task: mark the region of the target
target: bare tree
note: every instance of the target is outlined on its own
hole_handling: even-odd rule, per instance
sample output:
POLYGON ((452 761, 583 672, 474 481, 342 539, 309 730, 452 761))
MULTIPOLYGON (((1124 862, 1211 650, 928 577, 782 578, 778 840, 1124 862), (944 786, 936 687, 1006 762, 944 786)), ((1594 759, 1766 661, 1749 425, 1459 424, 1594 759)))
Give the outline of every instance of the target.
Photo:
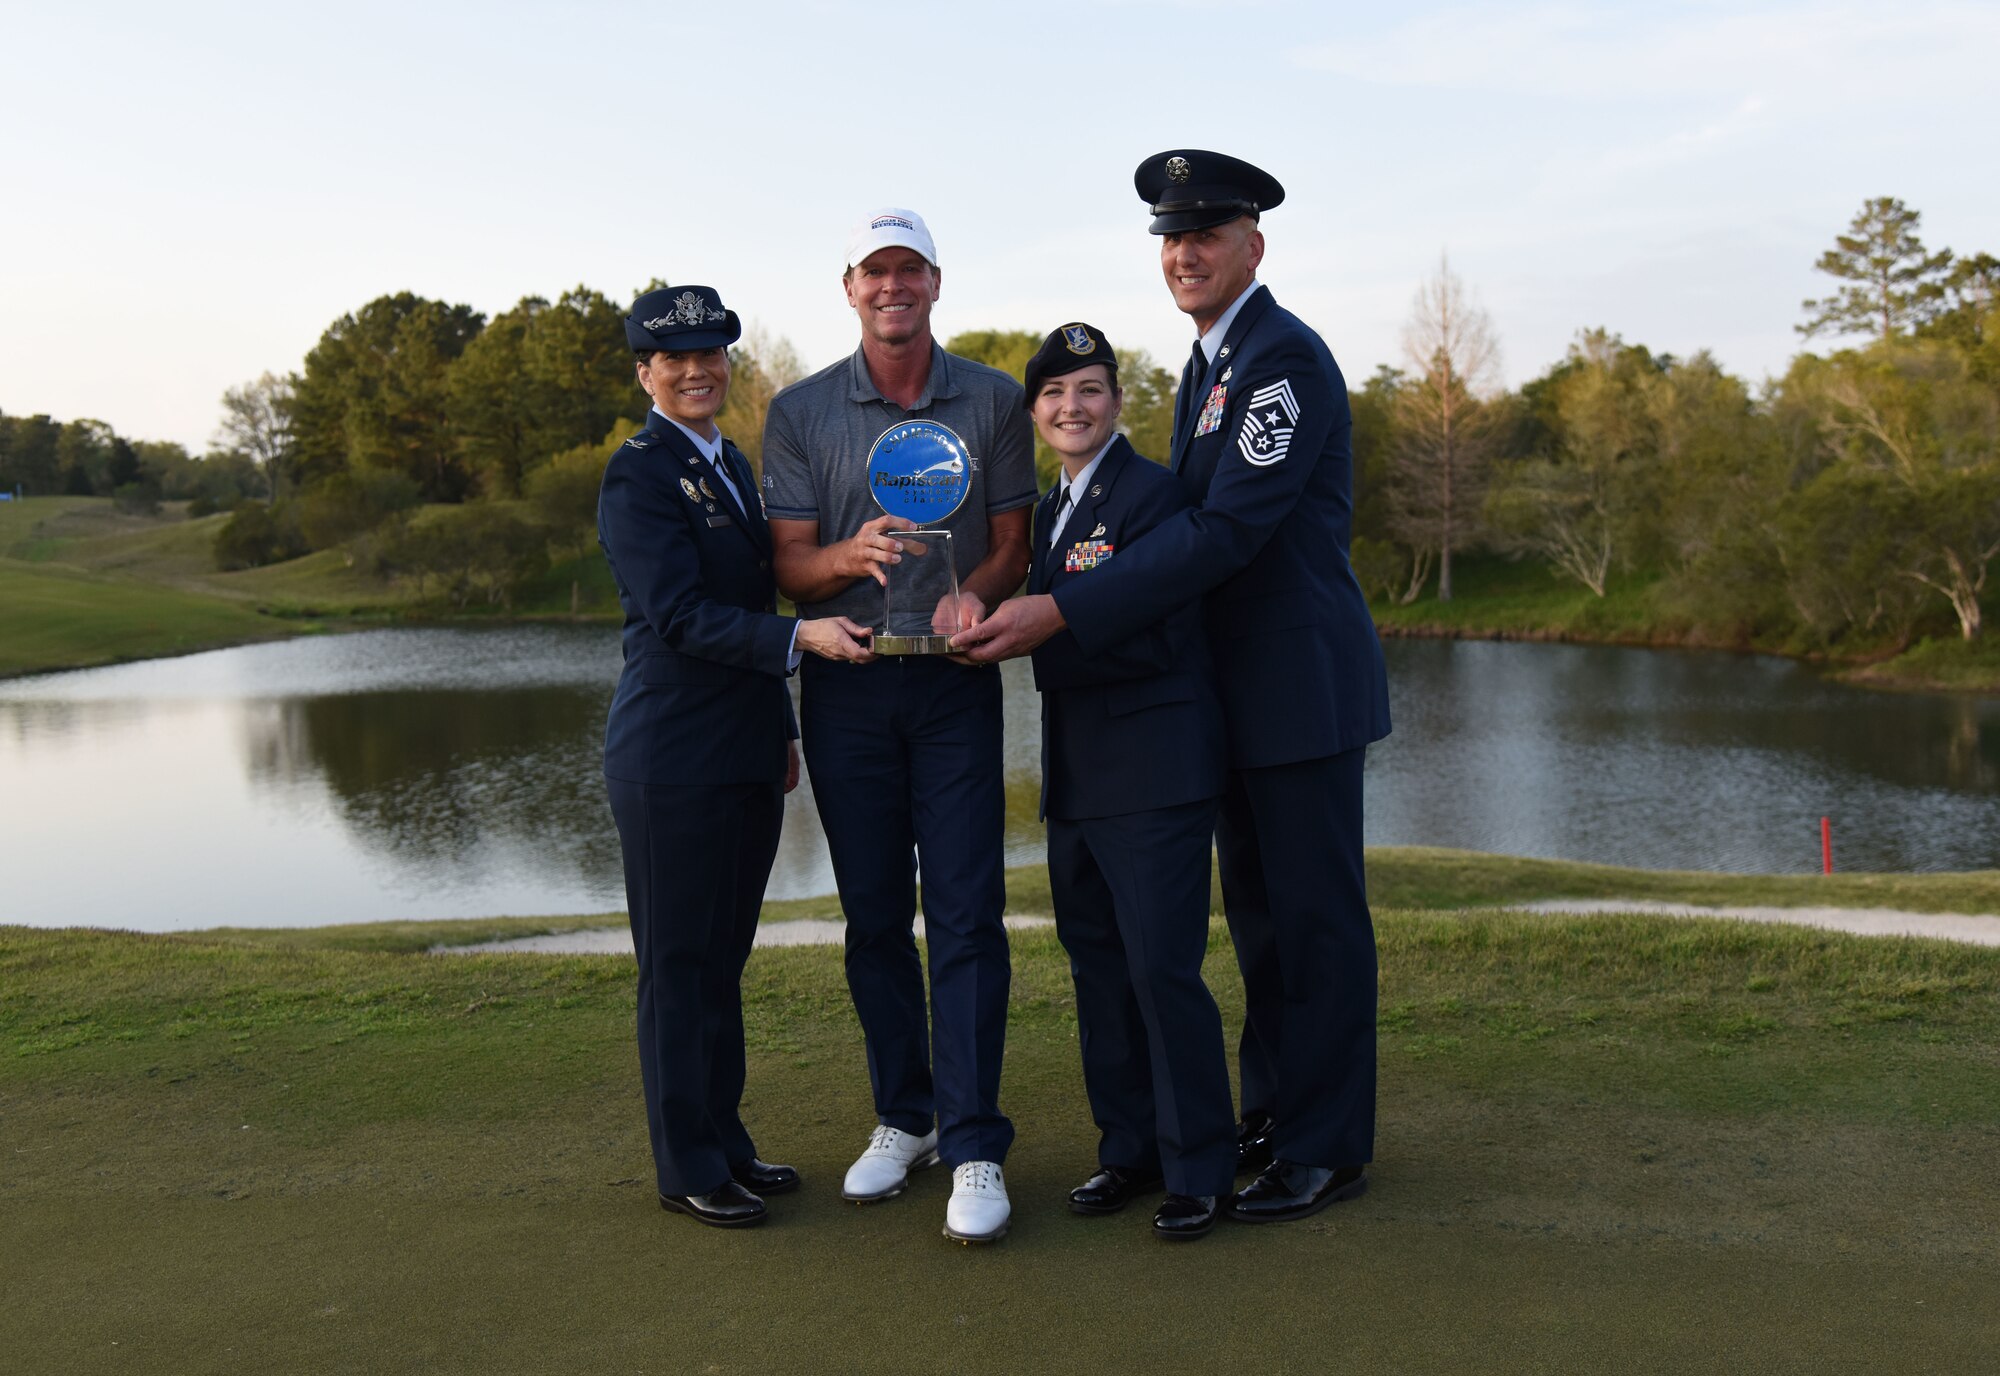
POLYGON ((215 438, 219 444, 249 456, 263 471, 271 501, 278 500, 281 473, 291 457, 292 441, 291 403, 293 398, 293 381, 265 372, 257 380, 226 390, 222 397, 223 417, 215 438))
POLYGON ((1498 372, 1499 352, 1488 314, 1469 300, 1463 284, 1442 254, 1436 275, 1419 286, 1402 340, 1412 379, 1397 392, 1394 406, 1395 438, 1390 458, 1389 525, 1396 538, 1417 552, 1411 595, 1420 588, 1431 550, 1437 554, 1440 602, 1452 600, 1452 556, 1475 536, 1483 486, 1495 438, 1494 413, 1486 399, 1498 372))
POLYGON ((1604 597, 1613 554, 1614 515, 1609 471, 1602 466, 1528 461, 1515 466, 1496 489, 1487 510, 1502 548, 1537 555, 1590 589, 1599 598, 1604 597))

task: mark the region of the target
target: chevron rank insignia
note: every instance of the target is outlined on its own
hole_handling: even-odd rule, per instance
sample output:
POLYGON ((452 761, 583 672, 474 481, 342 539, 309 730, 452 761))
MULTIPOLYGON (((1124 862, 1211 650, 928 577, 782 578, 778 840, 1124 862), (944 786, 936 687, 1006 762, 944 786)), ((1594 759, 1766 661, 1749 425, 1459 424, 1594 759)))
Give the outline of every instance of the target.
POLYGON ((1250 395, 1246 414, 1238 439, 1238 448, 1247 462, 1260 467, 1273 465, 1285 458, 1295 430, 1300 411, 1288 379, 1281 379, 1258 389, 1250 395))

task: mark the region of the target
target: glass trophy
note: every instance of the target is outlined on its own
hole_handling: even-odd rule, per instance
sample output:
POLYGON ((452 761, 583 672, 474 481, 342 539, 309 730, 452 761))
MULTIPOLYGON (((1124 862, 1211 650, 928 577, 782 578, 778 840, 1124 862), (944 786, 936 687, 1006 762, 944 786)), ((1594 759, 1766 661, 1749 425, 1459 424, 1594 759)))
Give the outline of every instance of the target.
POLYGON ((921 529, 895 533, 903 548, 901 563, 885 566, 884 615, 872 638, 872 648, 879 655, 937 654, 950 652, 950 639, 958 631, 957 614, 958 585, 950 530, 921 529))
POLYGON ((883 512, 914 521, 919 529, 894 533, 904 547, 900 562, 882 566, 887 580, 883 615, 873 629, 872 648, 879 655, 950 654, 950 638, 957 632, 959 588, 951 530, 941 527, 962 506, 970 492, 972 460, 965 443, 949 428, 928 420, 910 420, 891 427, 870 448, 867 471, 871 495, 883 512))

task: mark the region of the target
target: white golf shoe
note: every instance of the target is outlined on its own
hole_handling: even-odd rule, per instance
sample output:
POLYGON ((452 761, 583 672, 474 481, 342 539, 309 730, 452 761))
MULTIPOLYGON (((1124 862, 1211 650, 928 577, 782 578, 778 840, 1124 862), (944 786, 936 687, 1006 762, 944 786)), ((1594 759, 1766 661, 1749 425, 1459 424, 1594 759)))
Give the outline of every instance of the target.
POLYGON ((890 1198, 904 1191, 910 1171, 937 1164, 937 1134, 934 1130, 920 1137, 885 1125, 878 1125, 871 1134, 868 1146, 845 1174, 842 1197, 855 1202, 870 1202, 890 1198))
POLYGON ((1011 1209, 999 1164, 987 1161, 971 1161, 955 1167, 953 1192, 948 1203, 944 1236, 963 1243, 991 1243, 1006 1235, 1011 1209))

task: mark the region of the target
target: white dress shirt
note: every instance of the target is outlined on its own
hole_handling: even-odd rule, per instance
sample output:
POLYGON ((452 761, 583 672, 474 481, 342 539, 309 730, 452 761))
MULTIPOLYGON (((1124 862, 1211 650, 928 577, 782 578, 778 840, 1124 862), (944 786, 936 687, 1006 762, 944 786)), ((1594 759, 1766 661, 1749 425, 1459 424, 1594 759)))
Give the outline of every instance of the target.
POLYGON ((1067 486, 1067 501, 1059 497, 1059 511, 1052 527, 1049 548, 1054 547, 1068 521, 1070 515, 1080 503, 1106 452, 1115 440, 1115 435, 1113 440, 1107 442, 1067 486))

